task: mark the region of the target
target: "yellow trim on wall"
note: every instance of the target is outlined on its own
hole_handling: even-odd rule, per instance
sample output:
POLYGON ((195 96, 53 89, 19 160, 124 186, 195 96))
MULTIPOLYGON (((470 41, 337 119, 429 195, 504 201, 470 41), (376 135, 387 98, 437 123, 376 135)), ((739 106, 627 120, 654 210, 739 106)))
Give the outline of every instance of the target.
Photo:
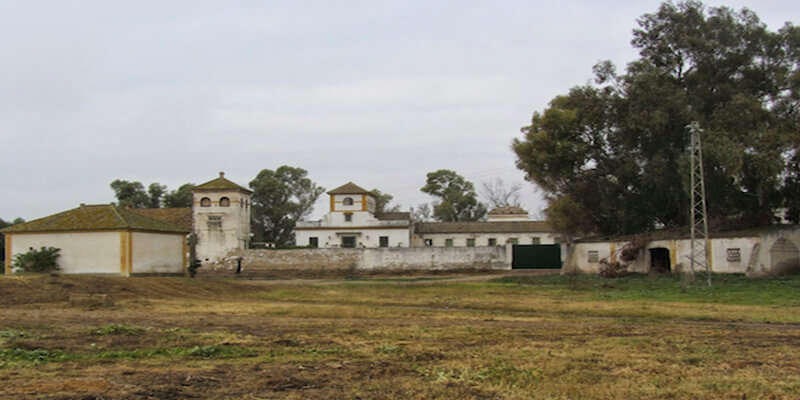
POLYGON ((677 245, 675 240, 671 240, 670 243, 670 255, 671 269, 674 269, 677 261, 677 245))
POLYGON ((335 195, 330 195, 330 211, 335 211, 335 195))
POLYGON ((11 264, 12 265, 12 234, 5 234, 5 262, 4 269, 6 275, 10 275, 12 272, 11 264))
POLYGON ((707 260, 709 268, 709 271, 713 272, 713 258, 712 254, 713 254, 712 244, 712 240, 708 238, 707 243, 707 260))
POLYGON ((133 261, 133 232, 129 231, 128 234, 128 269, 127 274, 126 276, 130 277, 132 273, 133 261))
POLYGON ((128 269, 127 264, 127 255, 128 253, 127 248, 128 242, 127 238, 128 232, 122 230, 120 233, 120 274, 125 276, 127 269, 128 269))
POLYGON ((361 199, 362 205, 362 211, 367 211, 367 196, 366 194, 362 194, 362 201, 361 199))

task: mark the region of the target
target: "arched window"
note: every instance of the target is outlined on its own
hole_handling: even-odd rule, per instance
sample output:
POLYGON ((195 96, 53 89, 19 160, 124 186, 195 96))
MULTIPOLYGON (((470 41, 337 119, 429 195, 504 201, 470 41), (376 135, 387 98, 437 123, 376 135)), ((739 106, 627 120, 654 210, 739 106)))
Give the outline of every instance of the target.
POLYGON ((205 197, 201 199, 200 203, 201 207, 210 207, 211 205, 211 199, 207 197, 205 197))
POLYGON ((353 204, 353 200, 351 197, 347 197, 343 199, 343 205, 348 206, 352 206, 353 204))
POLYGON ((230 199, 227 197, 222 197, 219 202, 220 207, 229 207, 230 205, 230 199))

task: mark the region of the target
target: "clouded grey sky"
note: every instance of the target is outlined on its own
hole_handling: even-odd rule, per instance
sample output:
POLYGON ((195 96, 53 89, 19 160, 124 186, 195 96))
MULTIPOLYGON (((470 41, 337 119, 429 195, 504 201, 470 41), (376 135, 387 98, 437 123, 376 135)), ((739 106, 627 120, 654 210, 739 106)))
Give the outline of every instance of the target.
MULTIPOLYGON (((289 165, 305 168, 312 179, 329 190, 348 181, 393 194, 404 209, 432 199, 419 191, 427 173, 441 168, 453 169, 475 183, 500 177, 508 183, 521 182, 524 174, 515 169, 510 143, 534 111, 544 109, 551 98, 591 79, 591 67, 599 60, 612 59, 620 68, 637 56, 629 44, 637 16, 658 10, 659 1, 302 1, 0 1, 0 194, 0 218, 38 218, 86 203, 106 203, 115 200, 109 184, 114 178, 167 184, 171 190, 186 182, 203 183, 224 169, 227 177, 245 186, 261 169, 289 165)), ((735 1, 724 3, 734 8, 751 7, 773 31, 788 21, 800 21, 797 1, 735 1)), ((535 214, 544 206, 532 183, 524 183, 524 205, 535 214)), ((325 212, 323 200, 314 215, 325 212)))

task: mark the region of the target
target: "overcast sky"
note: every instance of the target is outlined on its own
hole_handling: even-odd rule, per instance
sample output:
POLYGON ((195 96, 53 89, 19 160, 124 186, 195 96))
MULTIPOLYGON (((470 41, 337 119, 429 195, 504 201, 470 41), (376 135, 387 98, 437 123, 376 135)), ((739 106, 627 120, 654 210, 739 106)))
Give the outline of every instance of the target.
MULTIPOLYGON (((419 191, 427 173, 442 168, 453 169, 479 186, 481 182, 501 177, 507 184, 523 181, 523 173, 516 169, 510 144, 535 111, 544 109, 550 99, 590 80, 592 65, 607 58, 622 67, 637 56, 629 44, 637 16, 657 10, 660 1, 252 1, 0 1, 0 219, 37 218, 76 207, 81 203, 107 203, 115 200, 108 183, 116 179, 163 183, 174 189, 186 182, 203 183, 226 171, 226 177, 245 186, 262 169, 288 165, 305 168, 312 180, 330 190, 350 180, 367 189, 377 188, 394 196, 404 209, 432 199, 419 191)), ((733 1, 723 3, 734 8, 749 7, 773 30, 787 21, 800 22, 800 5, 795 1, 733 1)), ((524 181, 523 205, 537 216, 544 204, 534 185, 524 181)), ((325 212, 326 199, 320 199, 314 218, 325 212)))

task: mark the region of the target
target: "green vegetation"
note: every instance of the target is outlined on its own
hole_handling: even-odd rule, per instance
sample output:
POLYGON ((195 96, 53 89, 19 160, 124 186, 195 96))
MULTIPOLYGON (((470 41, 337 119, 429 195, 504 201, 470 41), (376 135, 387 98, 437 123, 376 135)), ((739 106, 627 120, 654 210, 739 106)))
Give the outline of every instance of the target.
POLYGON ((100 350, 89 352, 67 352, 57 349, 43 349, 39 348, 30 350, 19 348, 12 348, 0 349, 0 368, 18 365, 22 366, 52 362, 103 360, 113 360, 128 359, 132 360, 162 358, 224 359, 246 357, 252 357, 256 354, 250 350, 240 346, 226 345, 206 345, 205 346, 179 347, 124 350, 100 350))
POLYGON ((14 258, 12 267, 19 272, 26 273, 52 273, 60 270, 57 261, 60 256, 60 249, 52 247, 43 247, 39 250, 31 248, 27 253, 17 254, 14 258))
POLYGON ((104 326, 91 329, 90 332, 91 335, 96 335, 100 336, 105 335, 137 335, 143 332, 144 329, 137 327, 127 325, 123 324, 110 324, 104 326))
POLYGON ((640 55, 620 73, 609 60, 594 65, 594 82, 575 87, 551 100, 547 109, 534 113, 531 124, 522 128, 524 137, 513 142, 518 166, 543 190, 550 207, 545 212, 552 227, 569 234, 596 233, 610 235, 644 233, 658 226, 684 226, 688 218, 689 134, 686 126, 693 121, 699 122, 703 135, 705 179, 712 228, 731 229, 771 224, 775 209, 787 207, 789 219, 800 222, 800 143, 797 139, 800 128, 800 69, 800 27, 788 23, 771 32, 752 10, 735 11, 727 7, 706 7, 698 1, 663 2, 657 11, 638 17, 631 43, 640 55))
POLYGON ((715 283, 712 288, 703 285, 687 286, 686 278, 678 276, 663 276, 633 275, 612 279, 604 278, 594 275, 562 276, 558 275, 517 277, 504 277, 491 281, 506 284, 516 284, 539 291, 546 291, 567 296, 574 300, 621 300, 702 303, 775 306, 800 306, 800 276, 792 276, 777 278, 750 278, 737 274, 715 274, 713 278, 715 283))

